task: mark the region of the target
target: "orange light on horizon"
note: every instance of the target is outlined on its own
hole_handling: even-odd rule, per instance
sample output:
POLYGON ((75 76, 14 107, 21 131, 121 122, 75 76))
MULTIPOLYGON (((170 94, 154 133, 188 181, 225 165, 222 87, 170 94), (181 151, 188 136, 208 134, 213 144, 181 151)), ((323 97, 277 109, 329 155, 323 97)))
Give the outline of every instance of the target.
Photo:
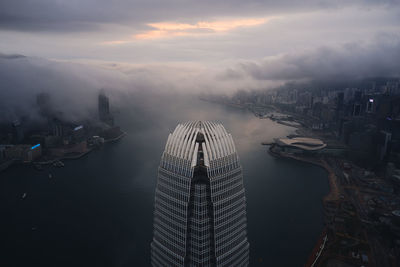
POLYGON ((168 38, 187 36, 201 36, 218 33, 227 32, 242 27, 248 27, 257 26, 268 22, 271 18, 251 18, 249 19, 232 19, 228 20, 206 21, 200 21, 194 24, 185 23, 167 22, 150 23, 146 25, 149 26, 153 29, 133 35, 124 40, 115 40, 102 42, 101 45, 120 45, 134 42, 136 40, 150 40, 168 38))
POLYGON ((116 40, 112 41, 107 41, 100 43, 103 45, 118 45, 127 43, 131 42, 128 40, 116 40))
POLYGON ((137 34, 133 36, 135 38, 140 40, 147 39, 155 39, 171 37, 183 36, 192 35, 188 32, 173 32, 166 30, 153 30, 141 34, 137 34))
POLYGON ((248 27, 260 25, 266 23, 268 19, 262 18, 257 19, 249 19, 227 20, 223 20, 210 22, 204 21, 200 21, 195 24, 178 23, 170 22, 151 23, 147 24, 149 26, 155 29, 151 30, 138 34, 134 35, 135 38, 140 40, 149 39, 154 39, 171 37, 182 36, 198 36, 212 33, 229 31, 241 27, 248 27), (199 30, 206 30, 205 32, 197 31, 199 30))

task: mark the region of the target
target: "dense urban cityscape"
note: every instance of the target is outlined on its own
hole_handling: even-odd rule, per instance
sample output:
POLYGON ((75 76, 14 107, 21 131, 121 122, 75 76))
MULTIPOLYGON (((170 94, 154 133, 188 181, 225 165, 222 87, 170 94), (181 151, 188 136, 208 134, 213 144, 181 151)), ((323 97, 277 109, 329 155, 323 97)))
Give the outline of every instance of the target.
MULTIPOLYGON (((277 138, 272 142, 263 142, 272 156, 301 161, 320 166, 328 172, 330 191, 322 200, 324 210, 325 226, 305 266, 353 266, 362 265, 397 266, 400 247, 400 156, 400 90, 399 81, 395 79, 378 79, 362 87, 330 88, 288 85, 284 88, 265 91, 241 91, 230 97, 219 95, 201 95, 201 99, 248 110, 261 120, 271 120, 284 125, 296 128, 296 132, 286 137, 277 138)), ((44 93, 37 95, 36 102, 39 113, 45 119, 33 122, 25 117, 2 125, 0 153, 2 171, 13 164, 30 164, 32 168, 40 171, 47 165, 58 167, 64 166, 62 160, 79 158, 106 142, 118 140, 126 134, 115 125, 110 109, 109 99, 102 90, 98 95, 98 117, 90 121, 73 122, 63 121, 63 114, 52 108, 50 94, 44 93)), ((20 198, 27 197, 25 192, 20 198)))
POLYGON ((65 164, 60 160, 69 159, 77 159, 87 154, 93 149, 102 145, 106 142, 115 141, 123 137, 125 133, 121 131, 119 127, 114 125, 114 121, 110 109, 109 98, 101 91, 98 97, 98 118, 93 118, 93 120, 73 122, 67 120, 63 118, 63 114, 53 107, 50 93, 41 93, 37 95, 36 102, 39 113, 42 118, 36 120, 28 117, 19 118, 11 122, 3 122, 0 126, 0 171, 3 171, 13 164, 33 164, 34 167, 40 170, 46 165, 50 165, 61 167, 65 164))
POLYGON ((184 0, 86 0, 80 1, 54 0, 0 0, 0 211, 0 267, 38 266, 43 267, 219 266, 348 267, 398 267, 400 263, 400 0, 394 0, 278 0, 184 0))
POLYGON ((400 83, 398 79, 381 79, 366 81, 359 87, 341 87, 292 85, 272 91, 240 92, 231 97, 215 95, 202 97, 206 100, 248 109, 261 119, 271 119, 283 124, 297 128, 296 134, 285 138, 280 138, 271 143, 263 143, 269 146, 270 153, 275 156, 308 162, 325 168, 329 174, 330 192, 323 200, 326 227, 309 258, 306 266, 357 266, 361 265, 382 266, 397 266, 400 253, 400 102, 400 83))

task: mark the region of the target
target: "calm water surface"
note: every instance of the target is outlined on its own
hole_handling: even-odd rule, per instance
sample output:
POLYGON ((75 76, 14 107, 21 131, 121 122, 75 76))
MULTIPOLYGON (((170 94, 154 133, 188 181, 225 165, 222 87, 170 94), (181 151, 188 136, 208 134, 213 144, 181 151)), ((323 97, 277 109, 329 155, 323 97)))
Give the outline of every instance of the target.
POLYGON ((248 231, 250 246, 251 266, 303 266, 323 227, 323 219, 321 199, 328 190, 327 174, 322 169, 303 163, 271 157, 260 143, 290 133, 293 129, 267 120, 256 119, 250 112, 191 99, 181 100, 171 98, 154 100, 150 103, 126 100, 121 106, 115 120, 129 134, 116 144, 108 144, 79 160, 65 162, 65 168, 47 168, 43 171, 37 171, 29 167, 13 167, 0 175, 0 221, 1 241, 0 266, 149 266, 149 251, 152 234, 153 203, 157 168, 169 132, 173 131, 177 123, 189 120, 219 120, 232 133, 243 167, 247 201, 248 231), (28 195, 23 201, 21 197, 25 191, 28 195), (49 173, 53 175, 52 179, 47 178, 49 173))

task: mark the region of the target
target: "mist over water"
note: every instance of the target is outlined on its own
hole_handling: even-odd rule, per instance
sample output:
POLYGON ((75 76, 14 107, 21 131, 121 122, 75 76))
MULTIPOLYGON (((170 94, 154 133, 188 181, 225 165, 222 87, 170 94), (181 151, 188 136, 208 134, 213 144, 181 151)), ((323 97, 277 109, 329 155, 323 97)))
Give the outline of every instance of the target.
POLYGON ((150 262, 150 243, 152 238, 153 208, 157 169, 168 135, 178 123, 190 120, 219 120, 232 135, 243 167, 247 202, 248 234, 250 245, 250 266, 303 266, 323 227, 323 219, 321 198, 328 192, 327 174, 322 169, 307 164, 271 157, 261 142, 289 134, 294 129, 266 120, 260 120, 247 111, 205 102, 189 96, 175 95, 166 96, 154 95, 127 94, 115 109, 116 123, 128 134, 116 144, 108 144, 79 160, 65 162, 65 168, 52 168, 39 172, 30 167, 14 167, 1 174, 0 185, 0 209, 4 211, 0 224, 3 250, 0 265, 5 266, 148 266, 150 262), (22 201, 21 196, 25 191, 28 196, 22 201), (47 178, 49 173, 53 175, 52 179, 47 178))
MULTIPOLYGON (((13 166, 0 174, 0 266, 97 266, 148 266, 150 262, 154 197, 158 166, 168 135, 179 123, 191 120, 218 120, 232 134, 243 168, 247 202, 248 233, 251 266, 303 266, 323 228, 322 198, 328 191, 327 175, 322 168, 291 160, 273 158, 261 144, 292 133, 293 129, 268 120, 260 120, 247 111, 201 101, 195 95, 216 99, 239 96, 243 93, 278 104, 297 102, 292 108, 307 109, 313 120, 320 116, 322 122, 345 118, 352 129, 348 139, 359 135, 366 141, 373 132, 385 135, 384 148, 389 152, 382 162, 395 161, 396 131, 387 129, 386 124, 395 124, 396 114, 383 114, 396 109, 396 102, 386 101, 386 94, 397 91, 400 74, 400 0, 310 0, 306 1, 284 0, 177 1, 109 0, 62 1, 46 0, 0 0, 0 144, 17 142, 23 131, 27 143, 47 134, 48 122, 54 118, 70 126, 87 125, 98 126, 98 92, 103 91, 109 97, 115 121, 127 135, 116 143, 107 144, 78 160, 65 161, 65 168, 46 167, 42 172, 30 166, 13 166), (358 127, 364 116, 349 116, 356 90, 366 94, 382 93, 375 102, 368 102, 368 134, 358 127), (371 124, 382 112, 385 123, 371 124)), ((369 251, 359 251, 368 255, 371 264, 381 254, 389 260, 395 250, 378 240, 373 232, 369 251)), ((350 149, 359 151, 363 145, 345 140, 350 149)), ((337 130, 335 124, 329 123, 330 130, 337 130)), ((360 203, 347 199, 358 208, 360 203)), ((370 140, 375 145, 378 135, 370 140)))

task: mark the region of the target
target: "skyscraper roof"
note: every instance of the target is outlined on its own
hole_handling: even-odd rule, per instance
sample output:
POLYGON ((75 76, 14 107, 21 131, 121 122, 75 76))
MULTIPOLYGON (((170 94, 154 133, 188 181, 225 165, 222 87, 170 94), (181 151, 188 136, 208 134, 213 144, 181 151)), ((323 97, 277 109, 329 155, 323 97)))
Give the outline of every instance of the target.
POLYGON ((231 134, 228 134, 222 124, 216 122, 204 121, 193 121, 182 124, 179 124, 175 129, 173 133, 169 135, 165 148, 165 152, 172 156, 191 161, 192 162, 191 166, 194 167, 196 163, 198 153, 198 143, 196 143, 196 139, 199 133, 200 133, 204 136, 205 146, 203 146, 204 160, 205 166, 209 167, 211 161, 233 154, 236 152, 231 134))

